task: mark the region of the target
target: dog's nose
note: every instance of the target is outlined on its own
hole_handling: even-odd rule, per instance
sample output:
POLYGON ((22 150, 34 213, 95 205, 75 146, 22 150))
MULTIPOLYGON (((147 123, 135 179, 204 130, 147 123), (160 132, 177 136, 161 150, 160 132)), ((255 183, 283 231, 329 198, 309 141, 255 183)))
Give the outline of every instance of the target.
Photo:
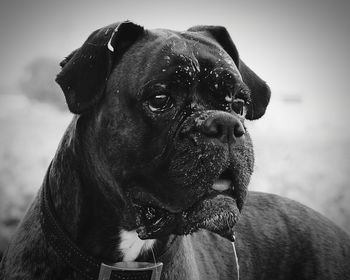
POLYGON ((217 112, 208 117, 202 124, 200 129, 202 134, 210 138, 215 138, 224 144, 231 144, 235 142, 245 134, 245 130, 243 125, 241 121, 236 117, 228 113, 224 112, 217 112))

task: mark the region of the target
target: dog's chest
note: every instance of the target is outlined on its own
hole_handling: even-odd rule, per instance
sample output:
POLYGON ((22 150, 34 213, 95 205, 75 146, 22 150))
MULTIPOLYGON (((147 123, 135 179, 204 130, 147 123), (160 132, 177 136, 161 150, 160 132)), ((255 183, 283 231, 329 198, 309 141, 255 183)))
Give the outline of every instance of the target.
POLYGON ((156 240, 155 239, 141 240, 136 232, 137 231, 130 231, 122 230, 120 233, 120 240, 119 249, 122 253, 123 257, 123 261, 134 261, 139 255, 148 251, 148 250, 152 250, 152 248, 156 240))
POLYGON ((199 280, 226 279, 233 280, 237 279, 237 273, 232 245, 229 241, 219 236, 206 231, 200 231, 190 235, 177 237, 177 238, 171 246, 157 261, 160 261, 164 263, 161 280, 180 280, 184 279, 199 280))

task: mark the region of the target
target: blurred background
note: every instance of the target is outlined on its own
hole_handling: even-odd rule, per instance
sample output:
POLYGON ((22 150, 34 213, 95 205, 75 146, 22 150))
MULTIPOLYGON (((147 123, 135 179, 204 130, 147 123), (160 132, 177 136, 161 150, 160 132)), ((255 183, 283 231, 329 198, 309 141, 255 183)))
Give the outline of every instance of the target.
POLYGON ((247 124, 255 144, 256 162, 250 189, 276 193, 299 201, 319 211, 350 233, 350 193, 349 184, 350 168, 349 97, 350 33, 350 2, 344 0, 272 1, 268 0, 218 1, 120 1, 105 0, 97 1, 76 0, 68 1, 32 0, 1 1, 0 14, 0 192, 0 251, 3 251, 14 229, 40 186, 47 167, 54 154, 60 139, 72 116, 66 109, 63 95, 54 80, 59 68, 58 63, 75 48, 79 47, 92 31, 113 22, 129 19, 148 28, 165 28, 184 30, 194 25, 205 24, 226 26, 239 50, 242 59, 272 87, 272 100, 265 116, 260 120, 247 124))

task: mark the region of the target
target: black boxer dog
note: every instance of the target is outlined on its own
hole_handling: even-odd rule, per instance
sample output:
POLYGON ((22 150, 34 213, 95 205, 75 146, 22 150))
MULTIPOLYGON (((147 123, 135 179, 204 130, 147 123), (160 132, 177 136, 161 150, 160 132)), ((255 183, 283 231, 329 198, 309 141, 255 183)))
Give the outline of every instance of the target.
POLYGON ((83 45, 64 60, 57 81, 64 92, 69 109, 75 114, 49 167, 41 189, 20 225, 1 263, 1 279, 157 279, 263 279, 350 279, 350 240, 347 234, 321 215, 298 203, 278 196, 246 191, 253 170, 254 160, 252 143, 244 123, 245 119, 254 120, 263 116, 270 98, 270 89, 239 57, 237 50, 225 28, 216 26, 198 26, 182 32, 159 29, 147 30, 130 22, 122 22, 105 27, 93 32, 83 45))

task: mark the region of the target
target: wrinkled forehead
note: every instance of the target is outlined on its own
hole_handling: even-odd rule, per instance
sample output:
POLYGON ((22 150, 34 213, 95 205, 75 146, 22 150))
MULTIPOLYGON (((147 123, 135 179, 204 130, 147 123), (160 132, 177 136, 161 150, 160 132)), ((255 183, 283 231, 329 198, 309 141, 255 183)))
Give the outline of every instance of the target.
POLYGON ((138 96, 142 90, 146 85, 158 82, 169 84, 172 83, 182 87, 191 88, 196 85, 211 85, 216 88, 221 84, 229 84, 233 85, 242 84, 242 78, 233 60, 214 39, 209 38, 205 35, 198 32, 178 32, 166 30, 150 30, 137 43, 133 44, 117 65, 107 84, 107 88, 112 91, 117 92, 122 88, 130 93, 129 94, 138 96))
POLYGON ((190 78, 202 73, 207 72, 218 76, 230 73, 235 80, 241 80, 240 74, 233 60, 214 40, 196 32, 176 32, 165 30, 155 30, 149 34, 155 38, 151 42, 148 48, 152 54, 147 56, 148 60, 146 65, 152 75, 160 75, 180 74, 186 78, 190 78))

